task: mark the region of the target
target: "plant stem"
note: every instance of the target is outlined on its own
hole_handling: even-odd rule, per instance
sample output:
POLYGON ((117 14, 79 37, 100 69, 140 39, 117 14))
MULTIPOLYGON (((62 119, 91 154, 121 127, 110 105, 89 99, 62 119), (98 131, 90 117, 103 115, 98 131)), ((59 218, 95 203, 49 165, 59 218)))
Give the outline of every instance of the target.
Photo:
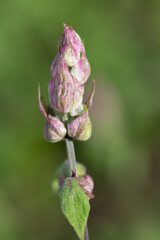
MULTIPOLYGON (((73 174, 75 178, 76 176, 76 159, 74 145, 73 140, 71 139, 66 138, 65 142, 66 141, 67 154, 68 158, 69 166, 70 177, 73 177, 73 174)), ((84 240, 89 240, 88 230, 87 223, 85 228, 84 235, 84 240)))
POLYGON ((89 240, 88 227, 86 223, 86 225, 84 235, 84 240, 89 240))
POLYGON ((73 141, 70 139, 66 139, 67 157, 68 156, 69 167, 70 177, 72 177, 74 175, 76 178, 76 160, 74 146, 73 141))

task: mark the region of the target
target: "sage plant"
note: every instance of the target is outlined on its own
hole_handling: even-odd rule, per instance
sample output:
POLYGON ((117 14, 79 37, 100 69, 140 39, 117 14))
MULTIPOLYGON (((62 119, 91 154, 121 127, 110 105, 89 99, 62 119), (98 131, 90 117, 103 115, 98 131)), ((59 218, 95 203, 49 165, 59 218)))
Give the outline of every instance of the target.
POLYGON ((64 24, 64 31, 58 43, 58 52, 51 66, 51 73, 52 77, 48 85, 50 105, 47 106, 40 92, 40 84, 38 87, 38 91, 39 107, 45 119, 44 134, 45 139, 52 143, 58 142, 62 140, 66 141, 67 154, 67 158, 56 173, 52 185, 53 189, 57 190, 60 200, 61 208, 63 213, 70 223, 81 240, 85 240, 89 239, 87 225, 90 208, 89 200, 95 196, 92 193, 94 185, 93 180, 90 175, 87 174, 86 169, 81 163, 76 162, 74 146, 73 140, 87 141, 90 138, 92 130, 89 114, 89 110, 92 105, 92 102, 95 89, 95 82, 93 81, 92 89, 89 98, 85 103, 83 102, 84 86, 90 74, 91 68, 85 53, 84 43, 78 34, 73 30, 71 26, 64 24))

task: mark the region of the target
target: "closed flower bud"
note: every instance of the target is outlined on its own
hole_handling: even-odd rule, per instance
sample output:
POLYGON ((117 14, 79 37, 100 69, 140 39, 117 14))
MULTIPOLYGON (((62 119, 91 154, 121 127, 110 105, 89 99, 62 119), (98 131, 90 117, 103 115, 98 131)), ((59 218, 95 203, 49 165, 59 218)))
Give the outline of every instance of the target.
POLYGON ((64 125, 58 118, 59 117, 54 117, 50 115, 45 119, 44 134, 45 139, 52 143, 60 141, 65 137, 66 133, 66 129, 64 125))
POLYGON ((95 90, 95 82, 93 79, 93 83, 91 92, 89 97, 87 101, 83 106, 83 110, 80 115, 73 120, 67 125, 68 131, 68 135, 72 138, 82 141, 88 140, 90 138, 92 130, 92 127, 88 112, 88 111, 92 105, 93 98, 95 90))
POLYGON ((63 113, 67 113, 71 112, 71 115, 75 113, 77 109, 82 108, 83 110, 82 103, 84 91, 84 87, 71 75, 68 67, 65 61, 61 61, 58 66, 56 74, 53 77, 49 82, 49 95, 51 104, 53 108, 54 109, 58 111, 63 113))
POLYGON ((94 195, 92 194, 94 186, 94 182, 91 176, 87 174, 85 174, 79 177, 78 178, 79 183, 84 192, 86 193, 89 199, 94 197, 94 195))
POLYGON ((77 33, 72 29, 72 27, 65 24, 64 25, 64 29, 63 34, 59 42, 59 53, 63 56, 63 60, 65 60, 68 66, 72 67, 72 66, 78 62, 80 58, 80 54, 82 50, 82 44, 81 39, 77 33))
POLYGON ((44 100, 42 96, 41 95, 40 90, 40 86, 38 87, 38 91, 39 107, 40 109, 45 118, 44 135, 45 139, 51 142, 56 142, 60 141, 65 137, 66 133, 66 129, 64 125, 59 119, 58 117, 53 116, 48 112, 50 112, 50 108, 46 105, 44 100))
POLYGON ((67 127, 68 127, 68 135, 72 138, 74 138, 81 141, 84 141, 89 139, 91 135, 92 129, 91 123, 88 113, 88 111, 85 112, 79 116, 74 119, 71 123, 69 123, 67 127))

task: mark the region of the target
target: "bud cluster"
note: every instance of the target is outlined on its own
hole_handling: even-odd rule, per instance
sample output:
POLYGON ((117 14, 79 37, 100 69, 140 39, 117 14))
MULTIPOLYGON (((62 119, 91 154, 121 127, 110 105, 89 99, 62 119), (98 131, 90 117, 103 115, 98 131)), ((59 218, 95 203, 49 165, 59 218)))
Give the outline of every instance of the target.
POLYGON ((52 142, 56 142, 60 141, 66 137, 71 137, 71 138, 83 141, 87 140, 91 135, 91 122, 89 116, 88 111, 92 104, 92 101, 95 89, 95 84, 94 80, 92 90, 90 96, 88 100, 85 104, 83 102, 84 86, 90 74, 90 65, 85 54, 84 43, 76 32, 71 27, 64 24, 64 30, 62 35, 58 43, 58 53, 55 58, 51 66, 51 73, 52 77, 48 84, 50 105, 52 106, 47 107, 40 92, 40 85, 38 89, 39 101, 39 107, 45 118, 44 136, 48 141, 52 142))
MULTIPOLYGON (((75 177, 83 191, 84 191, 88 198, 89 199, 90 199, 94 198, 93 191, 94 186, 94 182, 92 178, 87 172, 87 171, 86 167, 82 164, 78 162, 76 164, 77 176, 75 177)), ((68 162, 66 159, 64 162, 57 171, 54 176, 54 178, 52 182, 52 188, 54 192, 57 192, 63 185, 69 173, 68 174, 69 165, 68 167, 68 162)))

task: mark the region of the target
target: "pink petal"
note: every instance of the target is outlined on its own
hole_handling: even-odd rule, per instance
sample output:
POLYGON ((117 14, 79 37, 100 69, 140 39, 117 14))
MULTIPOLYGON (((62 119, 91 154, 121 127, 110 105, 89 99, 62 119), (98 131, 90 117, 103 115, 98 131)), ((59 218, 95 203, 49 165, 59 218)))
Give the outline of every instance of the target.
POLYGON ((71 74, 82 84, 84 84, 87 80, 90 74, 91 70, 90 65, 87 58, 85 54, 82 54, 82 56, 78 62, 73 66, 71 70, 71 74))
POLYGON ((53 108, 54 109, 61 112, 66 113, 68 113, 70 109, 72 103, 73 97, 73 77, 70 73, 68 67, 64 61, 62 62, 61 62, 59 66, 59 70, 49 82, 49 95, 51 104, 53 108))

